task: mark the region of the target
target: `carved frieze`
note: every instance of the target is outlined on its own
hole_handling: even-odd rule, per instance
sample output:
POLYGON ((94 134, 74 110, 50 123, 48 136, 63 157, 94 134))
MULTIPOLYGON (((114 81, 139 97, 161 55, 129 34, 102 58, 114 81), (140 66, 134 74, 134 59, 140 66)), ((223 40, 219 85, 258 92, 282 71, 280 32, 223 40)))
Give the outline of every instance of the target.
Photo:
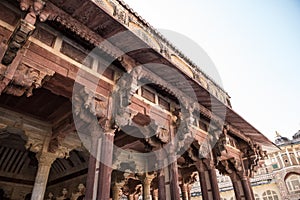
POLYGON ((47 76, 51 76, 55 73, 53 72, 45 72, 34 69, 24 64, 20 64, 14 73, 12 80, 4 90, 3 90, 5 93, 17 96, 22 96, 24 93, 28 97, 32 95, 32 90, 36 88, 40 88, 42 86, 43 82, 47 76))
POLYGON ((114 17, 115 17, 124 24, 128 26, 129 22, 129 18, 128 15, 127 10, 126 10, 122 7, 117 5, 114 1, 108 0, 110 1, 108 1, 110 5, 111 5, 113 9, 113 13, 112 13, 114 17))
POLYGON ((107 100, 103 97, 97 95, 88 89, 84 87, 81 87, 76 90, 73 95, 73 114, 83 120, 84 122, 89 123, 98 118, 102 123, 103 120, 104 122, 107 117, 107 112, 108 104, 107 100))

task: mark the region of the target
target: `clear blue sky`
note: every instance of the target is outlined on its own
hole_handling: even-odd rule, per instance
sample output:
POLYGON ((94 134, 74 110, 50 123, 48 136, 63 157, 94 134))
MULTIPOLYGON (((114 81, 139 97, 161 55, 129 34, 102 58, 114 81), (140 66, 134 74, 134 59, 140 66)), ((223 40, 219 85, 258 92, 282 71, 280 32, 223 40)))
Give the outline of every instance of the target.
MULTIPOLYGON (((300 129, 300 5, 300 1, 294 0, 242 0, 230 0, 224 1, 218 0, 189 0, 185 1, 173 0, 123 0, 153 26, 158 29, 167 29, 178 32, 190 38, 202 47, 213 61, 221 77, 224 89, 230 94, 233 108, 242 116, 270 139, 274 140, 276 130, 289 138, 300 129)), ((188 52, 183 52, 188 55, 188 52)))

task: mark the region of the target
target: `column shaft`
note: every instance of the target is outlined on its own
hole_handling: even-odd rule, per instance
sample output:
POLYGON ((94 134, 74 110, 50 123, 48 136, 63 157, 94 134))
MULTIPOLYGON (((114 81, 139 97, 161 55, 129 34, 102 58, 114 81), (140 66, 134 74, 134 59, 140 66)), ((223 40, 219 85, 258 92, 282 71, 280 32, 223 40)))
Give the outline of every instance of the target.
POLYGON ((120 196, 120 188, 121 190, 120 186, 119 186, 116 184, 114 184, 112 188, 112 195, 113 195, 112 199, 115 200, 119 200, 120 196))
POLYGON ((181 187, 182 200, 189 200, 188 187, 186 184, 182 184, 180 185, 181 187))
POLYGON ((209 197, 209 195, 206 181, 205 172, 205 168, 204 164, 202 160, 200 160, 196 162, 196 166, 199 174, 200 183, 201 187, 202 199, 205 200, 210 200, 209 197))
POLYGON ((180 198, 180 194, 178 180, 178 169, 176 160, 175 158, 175 162, 171 163, 169 167, 170 178, 171 194, 171 200, 179 200, 180 198))
POLYGON ((111 131, 110 133, 104 133, 104 135, 102 139, 101 154, 100 160, 101 162, 99 167, 99 171, 98 188, 97 200, 109 200, 110 196, 111 177, 112 171, 112 167, 111 169, 112 164, 113 152, 113 143, 114 135, 111 131))
POLYGON ((143 200, 151 200, 151 186, 150 188, 151 184, 150 186, 151 182, 150 180, 147 176, 147 174, 146 174, 143 181, 143 200))
POLYGON ((232 174, 230 174, 230 177, 232 182, 235 195, 236 199, 237 200, 244 200, 245 198, 244 199, 244 194, 242 190, 243 190, 241 182, 238 177, 236 173, 237 172, 232 172, 232 174))
POLYGON ((213 197, 214 200, 220 200, 220 193, 218 185, 217 177, 216 172, 216 170, 213 166, 210 170, 209 168, 209 174, 212 191, 213 197))
POLYGON ((39 165, 38 170, 36 177, 31 199, 34 200, 43 200, 44 198, 45 191, 51 166, 43 165, 39 165))
POLYGON ((96 159, 95 157, 97 156, 98 142, 98 138, 92 138, 91 145, 91 150, 89 160, 88 171, 86 185, 86 192, 85 199, 88 200, 92 200, 94 196, 93 197, 94 193, 95 179, 97 179, 96 174, 97 157, 96 159))
POLYGON ((41 153, 40 157, 38 158, 39 162, 38 169, 36 176, 34 185, 32 193, 31 200, 43 200, 44 198, 47 183, 51 166, 53 162, 56 158, 52 154, 48 153, 41 153))
POLYGON ((241 181, 242 183, 244 193, 246 200, 254 200, 254 195, 253 190, 251 186, 251 184, 249 178, 245 176, 241 181))
POLYGON ((165 182, 164 168, 162 168, 163 164, 163 160, 158 160, 160 168, 158 174, 158 199, 161 200, 165 200, 166 198, 165 182))

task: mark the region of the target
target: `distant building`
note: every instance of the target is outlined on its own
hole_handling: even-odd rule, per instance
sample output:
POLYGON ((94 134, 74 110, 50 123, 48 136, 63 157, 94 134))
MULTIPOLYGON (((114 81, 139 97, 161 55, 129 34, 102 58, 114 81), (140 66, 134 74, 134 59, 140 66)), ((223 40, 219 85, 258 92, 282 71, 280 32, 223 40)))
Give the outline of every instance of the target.
MULTIPOLYGON (((282 136, 276 132, 275 144, 281 148, 277 151, 269 152, 268 157, 262 165, 255 174, 251 181, 255 197, 255 200, 300 200, 300 130, 292 136, 292 140, 282 136)), ((218 178, 219 186, 222 200, 235 200, 232 184, 229 177, 220 175, 218 178)), ((200 188, 195 183, 194 188, 192 195, 200 199, 201 192, 196 188, 200 188)))

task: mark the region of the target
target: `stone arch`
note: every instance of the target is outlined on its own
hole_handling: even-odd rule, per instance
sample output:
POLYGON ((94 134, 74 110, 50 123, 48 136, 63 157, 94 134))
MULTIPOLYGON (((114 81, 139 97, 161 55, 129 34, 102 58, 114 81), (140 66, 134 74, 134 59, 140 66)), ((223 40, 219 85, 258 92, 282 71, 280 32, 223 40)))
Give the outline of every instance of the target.
POLYGON ((294 194, 299 193, 300 195, 300 173, 294 172, 290 172, 285 176, 284 181, 285 183, 289 193, 292 194, 294 194))

